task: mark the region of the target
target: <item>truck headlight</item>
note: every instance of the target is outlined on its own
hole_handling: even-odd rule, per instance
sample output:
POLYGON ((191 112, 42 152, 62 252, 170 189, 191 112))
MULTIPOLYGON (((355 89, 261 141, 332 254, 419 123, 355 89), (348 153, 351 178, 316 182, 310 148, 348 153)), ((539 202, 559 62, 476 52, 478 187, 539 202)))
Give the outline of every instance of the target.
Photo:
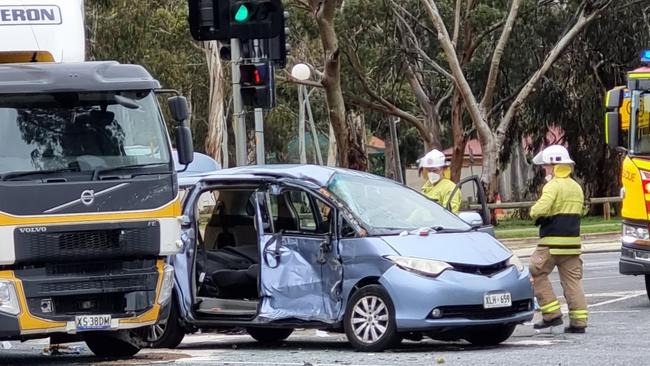
POLYGON ((508 260, 507 262, 507 266, 514 266, 519 272, 523 272, 525 268, 523 263, 517 255, 513 254, 508 260))
POLYGON ((0 281, 0 312, 1 312, 13 315, 17 315, 20 313, 20 309, 16 290, 13 282, 9 281, 0 281))
POLYGON ((163 271, 163 279, 159 297, 158 302, 161 305, 165 305, 169 300, 171 296, 174 283, 174 269, 170 264, 165 264, 163 271))
POLYGON ((635 226, 624 224, 622 226, 622 242, 630 244, 650 244, 650 233, 647 227, 635 226))
POLYGON ((439 275, 445 270, 454 268, 450 264, 440 261, 425 259, 411 257, 393 256, 386 256, 385 258, 389 260, 401 268, 406 270, 411 271, 427 276, 434 277, 439 275))

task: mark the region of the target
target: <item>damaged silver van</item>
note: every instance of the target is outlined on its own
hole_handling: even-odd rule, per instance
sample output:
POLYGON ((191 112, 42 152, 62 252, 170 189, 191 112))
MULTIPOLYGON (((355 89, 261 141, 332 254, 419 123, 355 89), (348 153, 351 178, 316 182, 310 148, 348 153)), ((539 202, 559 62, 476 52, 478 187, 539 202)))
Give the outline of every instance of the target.
POLYGON ((295 328, 313 328, 345 333, 352 346, 361 351, 379 351, 397 345, 403 338, 420 339, 424 336, 444 340, 464 339, 474 344, 495 345, 509 338, 518 324, 533 318, 533 296, 528 270, 511 251, 488 234, 480 231, 419 193, 385 178, 352 170, 308 165, 277 165, 234 168, 193 177, 180 182, 185 186, 183 250, 171 259, 176 275, 173 306, 168 322, 152 328, 150 339, 152 346, 172 348, 178 345, 186 333, 209 328, 245 328, 257 341, 270 342, 286 339, 295 328))

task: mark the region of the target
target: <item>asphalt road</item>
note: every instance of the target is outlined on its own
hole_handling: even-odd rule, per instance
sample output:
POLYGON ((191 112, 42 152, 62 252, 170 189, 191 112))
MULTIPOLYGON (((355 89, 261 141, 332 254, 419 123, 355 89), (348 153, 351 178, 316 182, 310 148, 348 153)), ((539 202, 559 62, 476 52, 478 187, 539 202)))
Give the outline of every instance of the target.
MULTIPOLYGON (((646 364, 645 352, 650 342, 647 335, 650 324, 650 302, 646 296, 643 278, 618 275, 618 253, 584 254, 585 269, 584 284, 590 311, 589 327, 585 335, 564 335, 561 327, 537 332, 528 324, 520 326, 508 341, 497 347, 475 347, 463 342, 441 342, 426 340, 418 342, 405 341, 400 348, 385 352, 372 354, 355 352, 342 335, 311 330, 297 331, 282 345, 271 347, 260 346, 246 335, 205 334, 188 336, 177 350, 144 350, 131 360, 101 360, 92 356, 83 344, 75 344, 66 351, 74 353, 54 356, 42 354, 47 341, 11 342, 9 349, 0 349, 0 365, 71 364, 130 365, 153 364, 222 365, 294 365, 298 366, 323 365, 414 365, 437 364, 460 365, 607 365, 646 364)), ((552 278, 558 295, 562 294, 557 274, 552 278)))

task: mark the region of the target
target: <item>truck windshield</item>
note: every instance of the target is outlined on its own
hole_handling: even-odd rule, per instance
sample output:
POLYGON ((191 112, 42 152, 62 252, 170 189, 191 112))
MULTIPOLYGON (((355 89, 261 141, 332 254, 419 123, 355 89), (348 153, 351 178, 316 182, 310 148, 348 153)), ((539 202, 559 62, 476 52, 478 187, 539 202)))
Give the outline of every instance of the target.
POLYGON ((166 134, 154 93, 150 91, 110 92, 19 94, 0 94, 0 175, 25 175, 41 172, 95 172, 124 168, 135 169, 140 166, 167 165, 171 168, 170 155, 166 134))
POLYGON ((634 93, 634 97, 638 96, 635 118, 636 116, 635 125, 635 130, 631 132, 633 141, 632 150, 635 154, 645 155, 650 154, 650 92, 643 92, 645 93, 638 94, 634 93))

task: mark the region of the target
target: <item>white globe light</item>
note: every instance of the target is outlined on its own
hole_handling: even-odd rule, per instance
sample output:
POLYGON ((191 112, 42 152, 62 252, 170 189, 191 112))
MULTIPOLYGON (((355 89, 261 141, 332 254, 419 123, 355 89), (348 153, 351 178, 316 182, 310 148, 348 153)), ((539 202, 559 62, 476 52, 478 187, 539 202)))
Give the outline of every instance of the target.
POLYGON ((311 71, 309 67, 305 64, 300 63, 302 64, 296 64, 292 69, 291 74, 295 79, 302 80, 307 80, 309 79, 311 75, 311 71))

